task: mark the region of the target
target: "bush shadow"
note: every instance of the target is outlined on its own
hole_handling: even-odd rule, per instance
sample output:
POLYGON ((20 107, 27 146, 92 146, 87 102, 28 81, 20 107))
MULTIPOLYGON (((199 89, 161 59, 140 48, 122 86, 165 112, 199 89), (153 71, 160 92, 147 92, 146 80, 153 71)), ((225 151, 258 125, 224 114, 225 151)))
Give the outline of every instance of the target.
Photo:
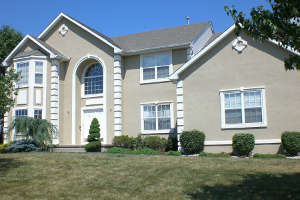
POLYGON ((211 186, 201 186, 193 192, 187 194, 192 200, 205 199, 241 199, 241 200, 245 199, 249 200, 254 199, 270 199, 274 200, 285 199, 300 199, 300 172, 295 174, 278 174, 274 175, 266 174, 256 174, 246 175, 241 182, 230 184, 232 185, 222 185, 222 184, 211 186))
POLYGON ((2 174, 10 170, 10 169, 14 169, 20 167, 23 163, 15 159, 9 158, 0 158, 0 174, 2 174))

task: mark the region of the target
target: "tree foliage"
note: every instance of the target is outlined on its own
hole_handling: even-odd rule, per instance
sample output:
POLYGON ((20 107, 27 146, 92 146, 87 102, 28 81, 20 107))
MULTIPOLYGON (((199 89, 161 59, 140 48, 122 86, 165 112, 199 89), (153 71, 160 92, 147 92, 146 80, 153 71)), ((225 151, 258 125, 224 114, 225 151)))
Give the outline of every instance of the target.
POLYGON ((285 60, 285 67, 287 70, 300 69, 300 58, 299 54, 300 50, 300 0, 268 0, 271 6, 271 10, 265 9, 262 5, 252 9, 250 13, 251 18, 247 18, 242 11, 237 11, 233 5, 231 9, 225 6, 225 10, 233 19, 237 27, 236 34, 239 34, 241 30, 242 30, 253 38, 260 41, 268 40, 269 39, 277 41, 281 47, 286 48, 290 47, 294 51, 298 52, 298 55, 292 54, 287 58, 285 60))
POLYGON ((94 152, 101 151, 100 131, 100 125, 98 120, 96 119, 98 118, 94 118, 91 123, 89 131, 89 133, 87 141, 89 142, 85 147, 86 151, 90 152, 94 152))
POLYGON ((37 144, 37 145, 43 149, 46 149, 48 145, 52 144, 52 139, 56 136, 57 132, 57 130, 55 126, 51 123, 44 119, 37 119, 30 117, 21 117, 13 120, 10 125, 8 133, 11 138, 12 134, 13 129, 17 133, 21 136, 25 138, 25 140, 29 140, 33 139, 37 144))

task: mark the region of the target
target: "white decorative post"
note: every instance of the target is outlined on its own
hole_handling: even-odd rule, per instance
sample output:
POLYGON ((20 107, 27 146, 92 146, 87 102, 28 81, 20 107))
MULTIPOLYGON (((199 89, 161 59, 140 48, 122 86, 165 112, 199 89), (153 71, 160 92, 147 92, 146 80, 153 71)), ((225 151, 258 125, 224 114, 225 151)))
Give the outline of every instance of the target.
POLYGON ((122 69, 121 62, 121 56, 117 55, 115 55, 114 58, 114 101, 114 135, 117 136, 121 136, 122 134, 122 84, 121 67, 122 69))
POLYGON ((53 144, 58 144, 59 142, 59 62, 56 60, 52 60, 51 65, 51 84, 50 103, 50 119, 51 123, 57 127, 58 134, 57 137, 53 139, 53 144))
POLYGON ((184 111, 183 94, 183 82, 182 80, 178 80, 176 84, 177 89, 176 87, 177 103, 177 131, 178 145, 179 151, 181 150, 181 146, 179 141, 180 135, 180 133, 182 133, 184 129, 184 111))
POLYGON ((8 139, 9 139, 7 134, 8 128, 8 113, 5 113, 4 116, 3 128, 4 140, 4 144, 7 143, 8 143, 8 139))

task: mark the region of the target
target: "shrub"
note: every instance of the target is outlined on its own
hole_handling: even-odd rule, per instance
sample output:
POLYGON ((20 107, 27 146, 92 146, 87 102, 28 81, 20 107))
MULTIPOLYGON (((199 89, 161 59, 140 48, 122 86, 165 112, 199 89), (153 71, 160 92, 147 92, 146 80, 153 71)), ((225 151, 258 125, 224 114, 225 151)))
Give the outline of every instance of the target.
POLYGON ((261 154, 257 153, 252 156, 255 158, 286 158, 286 156, 281 154, 261 154))
POLYGON ((182 155, 181 152, 175 151, 168 151, 166 155, 171 156, 181 156, 182 155))
POLYGON ((223 152, 221 153, 214 153, 200 152, 199 156, 204 157, 230 157, 232 156, 228 153, 223 152))
POLYGON ((98 120, 95 118, 94 118, 91 123, 89 131, 88 139, 87 140, 89 143, 85 146, 85 150, 88 152, 94 152, 101 151, 100 133, 100 126, 98 120))
POLYGON ((35 141, 31 139, 25 140, 27 139, 23 139, 15 142, 9 146, 5 148, 6 150, 6 152, 14 153, 21 152, 34 152, 41 151, 41 150, 37 145, 35 141))
POLYGON ((238 133, 233 136, 232 141, 233 152, 238 155, 241 156, 248 156, 250 152, 254 149, 255 143, 255 139, 253 135, 249 133, 238 133))
POLYGON ((133 151, 130 149, 123 148, 119 147, 113 147, 111 148, 110 148, 105 152, 109 153, 113 153, 128 154, 132 154, 133 151))
POLYGON ((88 152, 97 152, 101 151, 101 142, 99 141, 92 141, 85 145, 85 150, 88 152))
POLYGON ((132 137, 130 137, 126 135, 121 135, 123 136, 115 136, 113 140, 113 145, 117 147, 129 148, 133 149, 134 147, 135 139, 132 137))
POLYGON ((145 137, 144 140, 145 147, 155 150, 160 151, 165 151, 167 144, 167 140, 165 138, 161 138, 157 136, 147 136, 149 137, 145 137))
POLYGON ((8 147, 14 143, 10 141, 9 143, 5 144, 0 144, 0 153, 6 153, 7 151, 7 147, 8 147))
POLYGON ((180 138, 180 142, 182 147, 185 154, 189 154, 200 153, 202 150, 203 152, 204 146, 205 135, 204 133, 197 130, 193 130, 191 131, 185 131, 181 134, 180 138))
POLYGON ((282 134, 281 139, 283 148, 288 154, 293 155, 291 156, 297 155, 298 152, 300 152, 300 132, 291 132, 287 131, 282 134))
POLYGON ((139 150, 145 148, 145 143, 140 133, 136 138, 133 139, 133 141, 134 149, 139 150))
POLYGON ((167 141, 167 146, 166 151, 177 151, 178 149, 178 142, 177 135, 173 134, 170 134, 167 141))

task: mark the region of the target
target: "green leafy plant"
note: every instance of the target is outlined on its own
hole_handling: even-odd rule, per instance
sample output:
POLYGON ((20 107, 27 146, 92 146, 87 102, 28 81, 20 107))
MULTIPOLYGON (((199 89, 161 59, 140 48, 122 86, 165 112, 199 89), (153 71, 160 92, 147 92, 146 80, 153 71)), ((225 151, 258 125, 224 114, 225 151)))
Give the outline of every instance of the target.
POLYGON ((131 137, 130 137, 127 135, 123 135, 121 136, 115 136, 113 140, 113 146, 126 148, 130 148, 133 149, 134 147, 135 142, 135 138, 131 137))
POLYGON ((8 147, 14 143, 11 141, 9 143, 5 144, 0 144, 0 153, 6 153, 7 151, 7 147, 8 147))
POLYGON ((300 152, 300 132, 293 132, 287 131, 282 134, 281 138, 283 149, 289 154, 293 156, 298 155, 296 154, 300 152))
POLYGON ((204 148, 205 134, 202 132, 197 130, 193 130, 191 131, 185 131, 181 134, 180 138, 180 142, 182 147, 185 154, 191 154, 200 153, 204 148))
POLYGON ((35 140, 31 139, 24 139, 15 142, 6 148, 6 151, 10 153, 27 152, 37 152, 42 150, 42 149, 38 147, 38 145, 35 140))
POLYGON ((153 149, 149 148, 145 148, 140 150, 135 151, 136 154, 151 155, 159 155, 162 153, 159 151, 157 151, 153 149))
POLYGON ((232 141, 233 152, 238 155, 241 156, 248 156, 253 149, 254 149, 255 143, 255 139, 253 135, 249 133, 238 133, 233 136, 232 141))
POLYGON ((133 139, 134 149, 139 150, 144 148, 145 147, 145 143, 140 133, 136 138, 133 139))
POLYGON ((171 134, 168 136, 167 145, 166 151, 177 151, 178 149, 178 143, 177 134, 171 134))
POLYGON ((148 136, 144 138, 145 147, 155 150, 160 151, 165 151, 165 150, 167 146, 167 140, 165 138, 161 138, 157 136, 148 136))
POLYGON ((91 123, 89 131, 88 139, 87 140, 89 143, 85 145, 85 150, 88 152, 97 152, 101 151, 100 133, 100 126, 99 121, 95 118, 94 118, 91 123))
POLYGON ((168 151, 166 155, 171 156, 181 156, 182 155, 181 152, 175 151, 168 151))
POLYGON ((105 152, 110 153, 127 154, 133 154, 137 155, 141 154, 146 155, 159 155, 162 154, 158 151, 152 150, 154 149, 146 148, 138 150, 133 150, 125 148, 117 147, 113 147, 109 149, 105 152))
POLYGON ((55 126, 51 123, 44 119, 37 119, 30 117, 20 117, 22 118, 17 118, 12 121, 9 127, 8 131, 10 138, 11 136, 12 130, 13 130, 26 140, 34 140, 34 141, 37 145, 39 147, 43 150, 46 150, 52 143, 53 138, 57 135, 57 130, 55 126))
POLYGON ((286 156, 281 154, 261 154, 257 153, 252 156, 255 158, 286 158, 286 156))

